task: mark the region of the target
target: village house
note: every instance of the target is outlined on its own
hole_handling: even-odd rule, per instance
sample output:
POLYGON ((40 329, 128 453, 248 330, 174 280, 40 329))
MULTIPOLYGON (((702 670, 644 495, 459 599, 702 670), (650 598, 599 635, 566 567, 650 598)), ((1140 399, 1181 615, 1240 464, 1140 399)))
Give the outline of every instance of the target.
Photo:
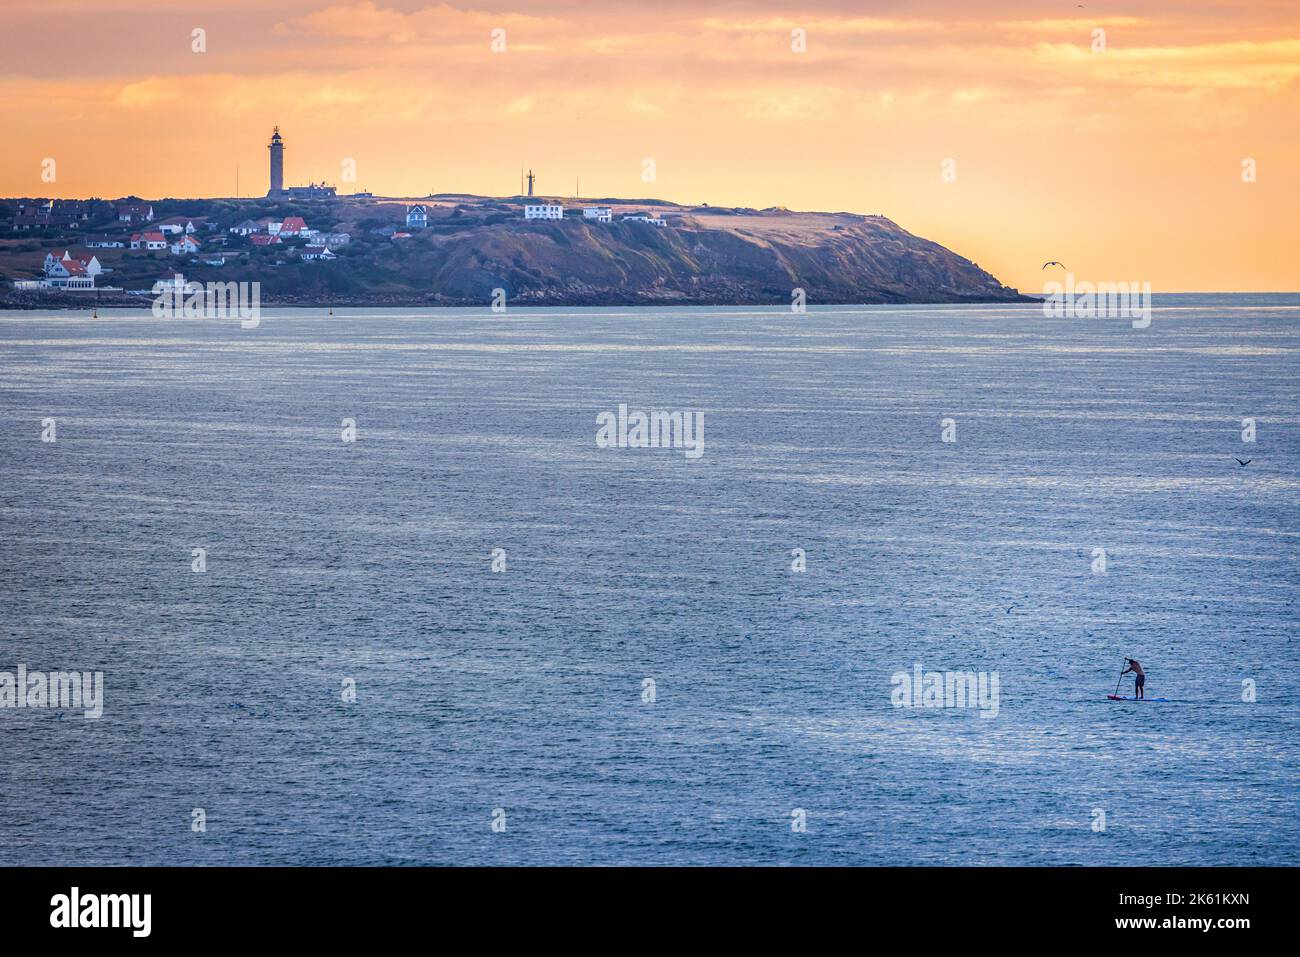
POLYGON ((168 244, 167 239, 161 232, 155 231, 132 234, 130 241, 130 249, 135 250, 141 249, 155 251, 167 249, 168 244))
POLYGON ((626 215, 621 218, 621 222, 641 222, 648 223, 657 227, 666 227, 667 223, 664 219, 657 217, 652 217, 644 213, 636 214, 626 215))
POLYGON ((82 244, 89 248, 125 248, 127 244, 127 239, 122 236, 103 234, 89 234, 85 238, 82 244))
POLYGON ((75 229, 79 228, 78 221, 70 216, 48 213, 37 213, 33 211, 22 211, 12 222, 12 229, 19 231, 38 229, 58 228, 75 229))
POLYGON ((96 276, 102 272, 102 267, 97 258, 93 255, 88 259, 73 257, 69 251, 65 250, 61 258, 50 253, 45 257, 43 271, 49 286, 56 288, 73 289, 93 289, 96 276))
POLYGON ((80 228, 79 224, 90 219, 91 213, 91 201, 81 200, 49 199, 19 200, 16 214, 11 227, 16 230, 41 229, 54 227, 75 229, 80 228))
POLYGON ((77 229, 81 220, 89 218, 84 205, 79 206, 73 201, 38 200, 30 203, 20 203, 17 214, 11 224, 11 228, 17 231, 54 228, 77 229))
POLYGON ((299 257, 304 261, 313 261, 315 260, 328 261, 338 258, 327 246, 314 246, 310 245, 303 248, 299 257))
POLYGON ((140 202, 120 202, 116 208, 118 220, 133 225, 151 222, 154 218, 154 213, 151 204, 140 202))
POLYGON ((205 224, 205 217, 190 217, 178 216, 158 221, 154 224, 155 228, 164 233, 174 235, 182 233, 192 234, 205 224))
POLYGON ((191 236, 187 235, 183 235, 171 243, 170 248, 171 255, 180 255, 196 253, 200 250, 200 241, 191 236))
POLYGON ((91 201, 85 200, 71 200, 57 199, 52 202, 51 213, 68 215, 80 221, 88 221, 91 217, 91 201))
POLYGON ((273 244, 281 244, 282 241, 279 236, 265 233, 256 233, 248 235, 249 240, 252 245, 257 247, 266 246, 273 244))
POLYGON ((273 234, 284 238, 295 237, 307 232, 309 229, 305 221, 302 217, 291 216, 285 218, 278 224, 273 223, 268 226, 268 231, 273 234))
POLYGON ((593 220, 604 223, 608 223, 612 222, 612 211, 610 207, 585 207, 583 210, 583 216, 585 220, 593 220))
POLYGON ((335 247, 346 245, 350 242, 350 234, 345 232, 337 232, 320 234, 320 238, 323 245, 335 247))
POLYGON ((423 205, 413 205, 408 208, 406 216, 406 225, 408 228, 423 229, 427 227, 428 223, 427 208, 423 205))

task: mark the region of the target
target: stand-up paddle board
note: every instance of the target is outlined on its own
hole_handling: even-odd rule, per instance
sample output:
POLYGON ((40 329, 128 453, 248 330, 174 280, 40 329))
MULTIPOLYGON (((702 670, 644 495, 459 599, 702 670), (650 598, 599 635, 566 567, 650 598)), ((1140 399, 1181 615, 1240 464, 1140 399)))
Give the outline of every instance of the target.
POLYGON ((1114 701, 1152 702, 1155 703, 1169 703, 1170 699, 1159 697, 1149 697, 1139 698, 1128 696, 1108 695, 1107 698, 1114 701))

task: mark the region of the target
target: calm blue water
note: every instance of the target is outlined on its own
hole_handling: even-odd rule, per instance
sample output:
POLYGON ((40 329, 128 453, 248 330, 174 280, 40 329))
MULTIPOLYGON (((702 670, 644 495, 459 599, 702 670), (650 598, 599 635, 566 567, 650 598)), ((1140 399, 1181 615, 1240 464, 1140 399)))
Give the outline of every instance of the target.
POLYGON ((1300 296, 1165 297, 1146 331, 1119 320, 1045 320, 1034 306, 776 309, 339 312, 269 310, 255 331, 228 322, 10 313, 0 317, 0 668, 103 670, 107 701, 99 722, 50 710, 1 710, 0 863, 1300 864, 1297 602, 1300 501, 1300 296), (696 462, 673 450, 596 448, 596 414, 619 405, 705 412, 705 455, 696 462), (892 708, 890 676, 918 662, 928 669, 998 672, 1001 711, 892 708), (1140 658, 1165 706, 1108 703, 1124 654, 1140 658), (1242 417, 1257 418, 1258 442, 1241 443, 1242 417), (957 420, 957 443, 940 442, 941 418, 957 420), (193 547, 208 549, 208 571, 191 572, 193 547), (791 548, 807 550, 807 573, 791 572, 791 548), (357 420, 358 442, 341 442, 341 419, 357 420), (39 441, 45 417, 57 419, 57 443, 39 441), (1091 571, 1096 547, 1108 551, 1108 575, 1091 571), (206 809, 207 833, 191 832, 194 807, 206 809), (794 808, 807 810, 807 833, 790 829, 794 808), (506 549, 506 572, 491 572, 492 549, 506 549), (1256 681, 1258 701, 1242 702, 1242 680, 1256 681), (356 680, 356 703, 341 700, 343 679, 356 680), (494 808, 506 811, 506 833, 491 831, 494 808), (656 681, 655 703, 642 703, 644 678, 656 681))

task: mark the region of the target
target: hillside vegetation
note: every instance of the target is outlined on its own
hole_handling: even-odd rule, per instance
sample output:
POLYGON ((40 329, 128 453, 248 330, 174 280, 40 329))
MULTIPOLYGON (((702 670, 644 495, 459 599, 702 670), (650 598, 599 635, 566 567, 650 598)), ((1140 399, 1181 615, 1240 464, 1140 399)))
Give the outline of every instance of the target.
MULTIPOLYGON (((562 221, 524 221, 519 198, 503 200, 466 196, 442 196, 409 201, 352 200, 293 203, 245 200, 164 200, 153 203, 158 216, 206 216, 221 228, 198 236, 205 242, 203 258, 125 250, 91 250, 110 271, 100 284, 145 289, 160 277, 179 271, 191 280, 260 281, 262 302, 350 305, 484 305, 501 288, 511 303, 543 305, 711 304, 789 304, 794 289, 804 289, 809 304, 988 302, 1023 298, 970 261, 879 216, 677 206, 656 201, 568 201, 562 221), (351 234, 351 243, 331 248, 338 260, 303 263, 295 255, 302 242, 256 248, 225 230, 246 218, 301 215, 312 227, 351 234), (408 201, 428 206, 429 226, 402 238, 408 201), (581 205, 611 205, 616 220, 607 224, 582 219, 581 205), (665 218, 667 227, 619 220, 620 216, 640 211, 665 218), (201 259, 224 254, 225 266, 208 266, 201 259)), ((0 272, 9 279, 37 276, 44 252, 76 247, 77 236, 53 237, 25 234, 0 241, 0 272)), ((87 294, 67 293, 41 298, 40 303, 85 302, 87 294)), ((8 289, 9 305, 33 304, 8 289)))

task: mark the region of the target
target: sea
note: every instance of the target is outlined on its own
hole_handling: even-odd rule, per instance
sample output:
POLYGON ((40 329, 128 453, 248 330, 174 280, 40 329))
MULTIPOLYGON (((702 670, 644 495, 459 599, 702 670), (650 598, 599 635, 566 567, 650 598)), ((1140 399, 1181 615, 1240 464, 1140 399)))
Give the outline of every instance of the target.
POLYGON ((1300 295, 1158 295, 1148 328, 1120 319, 1051 319, 1035 304, 773 308, 263 309, 259 325, 108 310, 0 313, 0 673, 0 765, 0 865, 1294 865, 1300 862, 1300 565, 1300 295), (38 683, 54 671, 103 675, 98 717, 69 697, 21 696, 17 669, 38 683), (637 443, 637 411, 695 424, 694 446, 637 443), (1124 658, 1141 661, 1150 703, 1107 700, 1134 689, 1124 658))

